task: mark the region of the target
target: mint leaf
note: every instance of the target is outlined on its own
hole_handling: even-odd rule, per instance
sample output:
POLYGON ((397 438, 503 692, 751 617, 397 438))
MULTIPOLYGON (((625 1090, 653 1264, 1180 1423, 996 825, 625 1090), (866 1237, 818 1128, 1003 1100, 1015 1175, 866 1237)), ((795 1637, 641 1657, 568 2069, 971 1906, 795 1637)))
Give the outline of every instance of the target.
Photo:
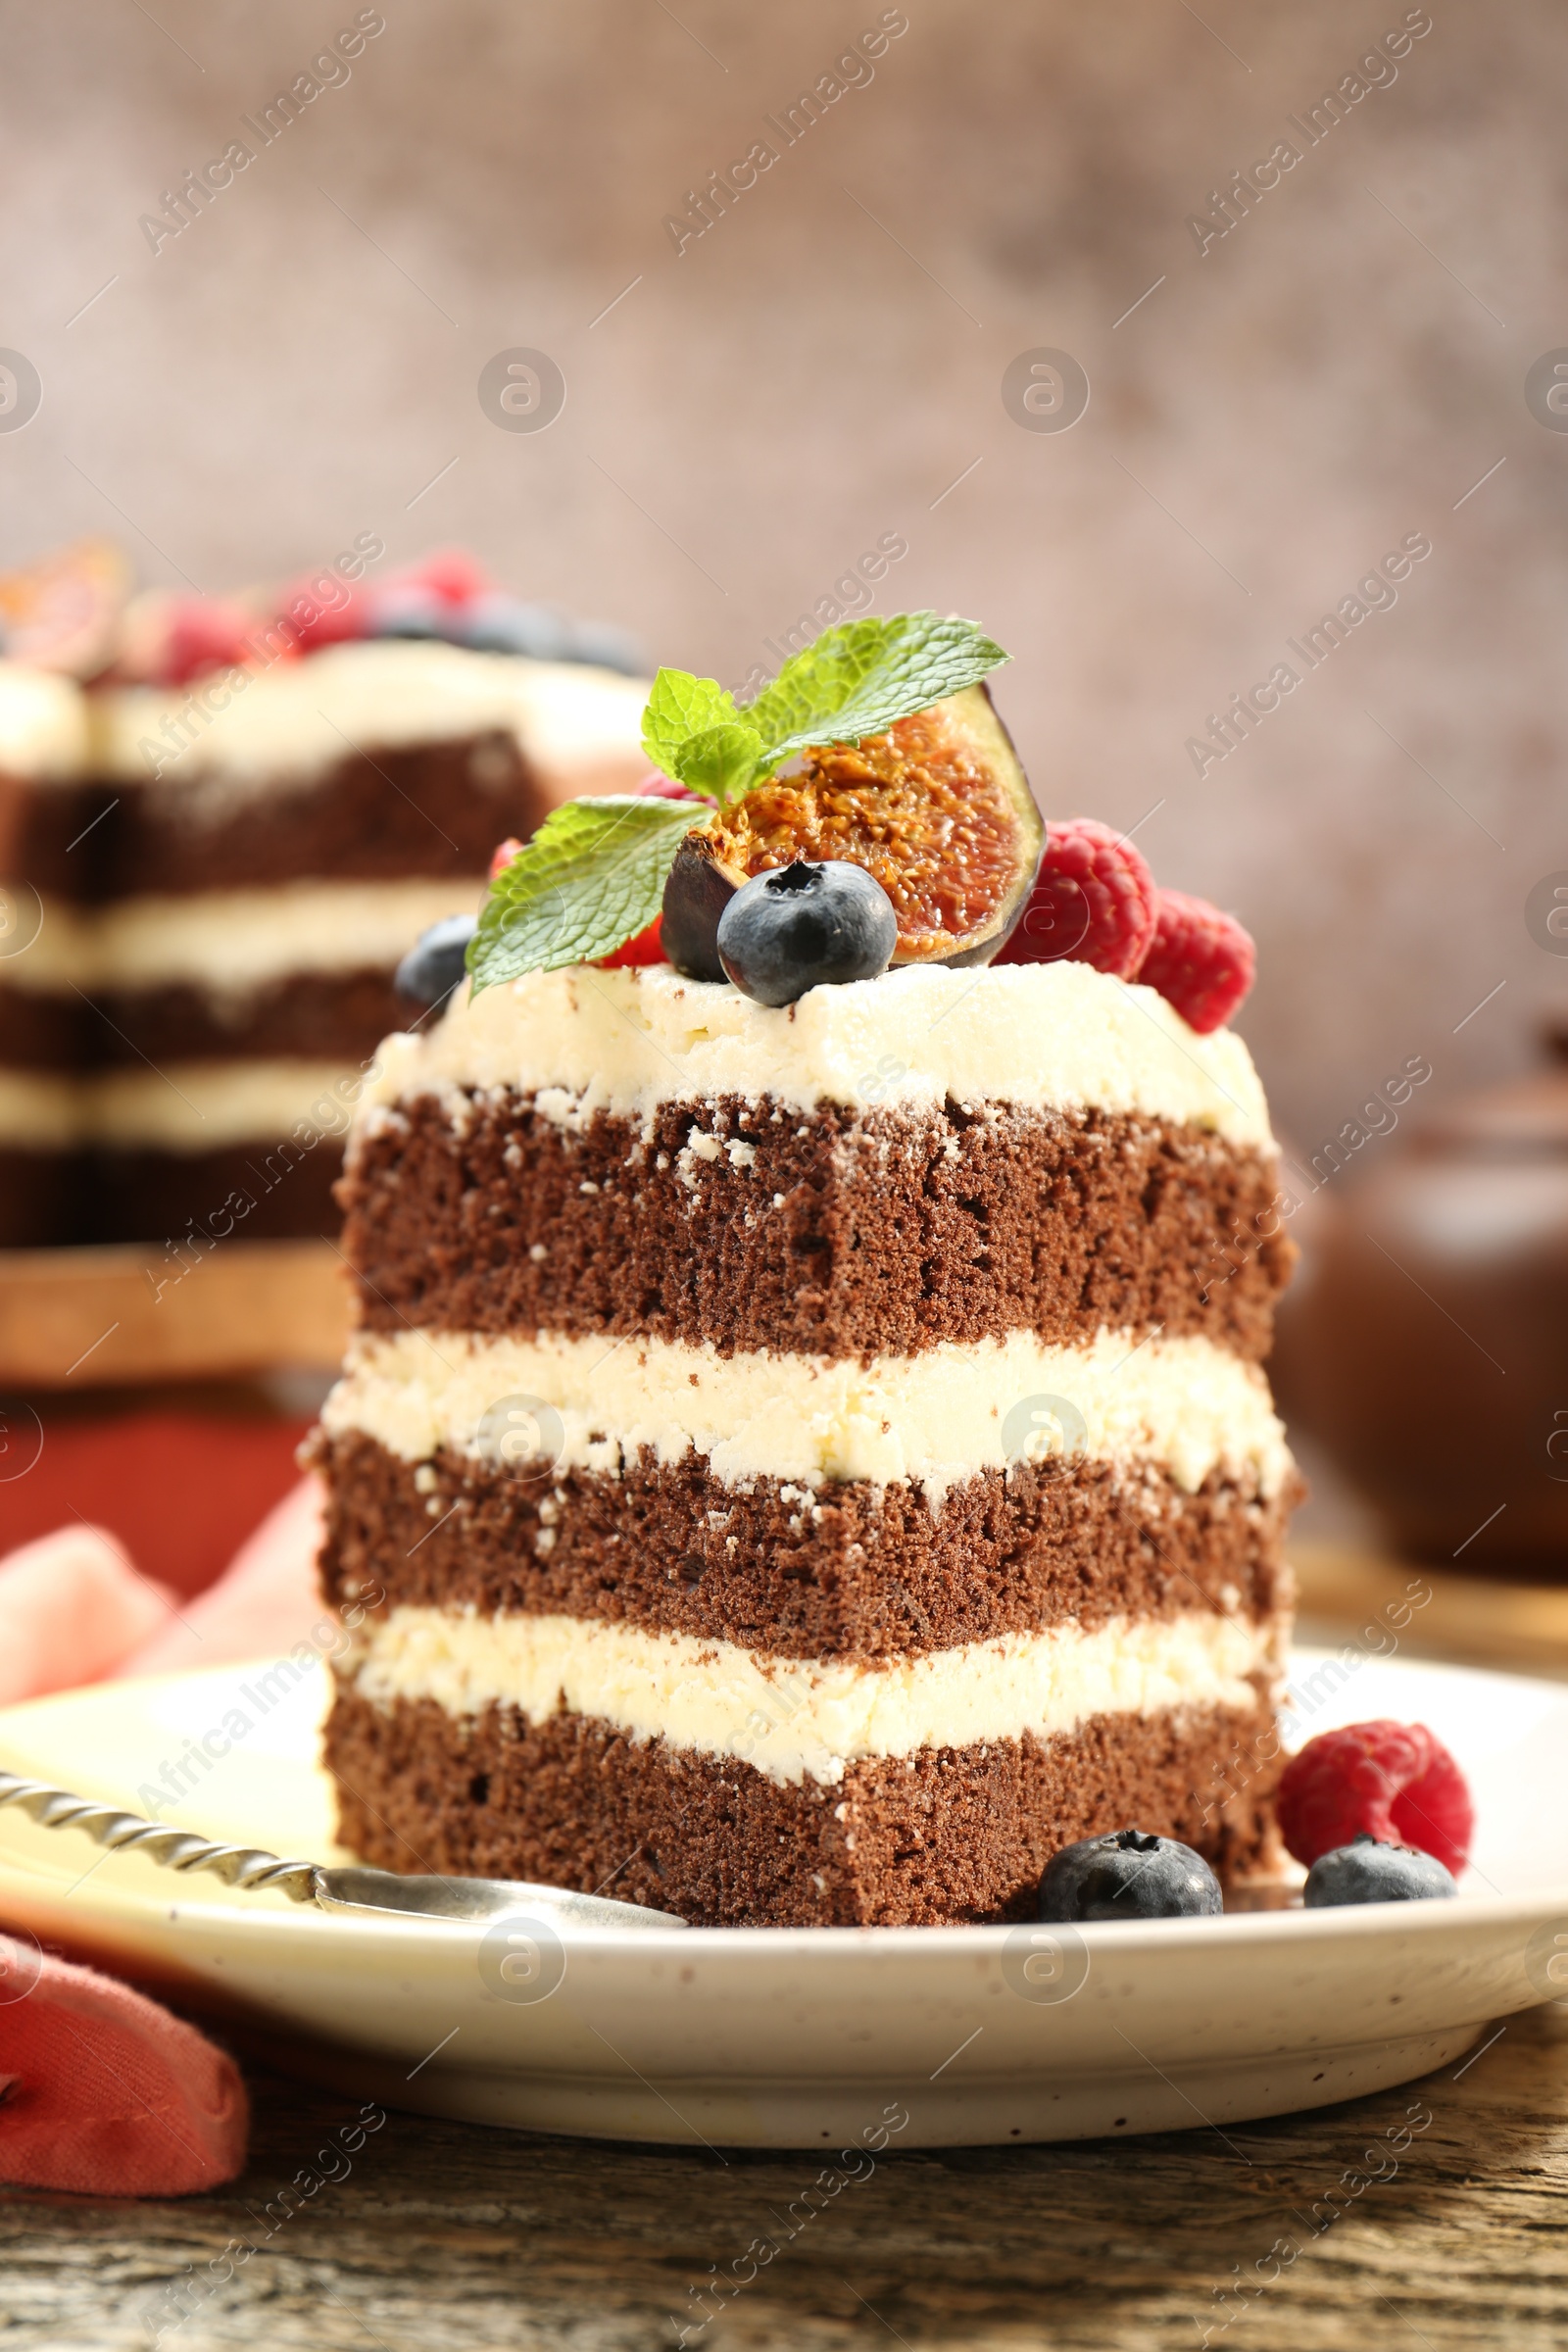
POLYGON ((642 745, 651 761, 666 775, 679 777, 675 762, 682 746, 693 736, 741 721, 741 715, 731 694, 716 681, 663 666, 657 673, 643 718, 642 745))
POLYGON ((769 772, 794 753, 835 742, 855 743, 884 731, 895 722, 975 683, 1010 657, 971 622, 924 612, 884 618, 869 616, 829 630, 786 663, 779 675, 740 715, 762 738, 764 772, 769 772))
POLYGON ((762 749, 761 739, 750 725, 735 723, 720 725, 690 737, 674 751, 674 772, 678 780, 722 805, 745 792, 755 782, 762 749))
POLYGON ((547 971, 599 958, 635 937, 661 912, 663 888, 681 839, 703 812, 692 805, 655 797, 611 796, 570 802, 552 810, 527 846, 493 882, 466 956, 473 993, 533 971, 547 971))

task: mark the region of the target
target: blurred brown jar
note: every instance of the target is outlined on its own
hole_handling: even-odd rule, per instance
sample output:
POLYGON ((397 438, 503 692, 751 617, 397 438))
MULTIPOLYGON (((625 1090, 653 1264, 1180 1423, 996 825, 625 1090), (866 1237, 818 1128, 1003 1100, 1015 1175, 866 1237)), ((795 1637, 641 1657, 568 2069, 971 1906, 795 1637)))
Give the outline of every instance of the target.
POLYGON ((1568 1582, 1568 1022, 1548 1033, 1553 1067, 1469 1098, 1382 1148, 1382 1160, 1340 1194, 1335 1216, 1314 1224, 1306 1280, 1282 1332, 1282 1382, 1300 1416, 1382 1518, 1393 1543, 1415 1557, 1463 1572, 1514 1573, 1568 1582))

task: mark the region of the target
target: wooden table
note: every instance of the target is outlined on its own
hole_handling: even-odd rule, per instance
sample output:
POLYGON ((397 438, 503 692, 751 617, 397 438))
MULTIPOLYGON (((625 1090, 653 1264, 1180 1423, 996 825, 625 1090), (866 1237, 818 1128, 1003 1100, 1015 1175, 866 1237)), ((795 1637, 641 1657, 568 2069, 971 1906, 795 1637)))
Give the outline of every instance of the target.
MULTIPOLYGON (((181 2203, 127 2204, 37 2194, 0 2194, 0 2352, 110 2352, 163 2342, 167 2352, 232 2346, 425 2352, 651 2351, 658 2346, 744 2347, 838 2352, 840 2347, 1112 2347, 1125 2352, 1186 2352, 1208 2341, 1267 2352, 1360 2352, 1369 2347, 1559 2347, 1568 2341, 1568 2008, 1517 2016, 1465 2059, 1419 2083, 1311 2114, 1139 2140, 900 2155, 850 2186, 700 2332, 690 2290, 770 2230, 817 2173, 808 2155, 659 2151, 448 2125, 391 2112, 339 2180, 268 2231, 267 2209, 356 2107, 253 2070, 256 2128, 248 2174, 230 2192, 181 2203), (247 2237, 259 2249, 226 2285, 173 2302, 169 2291, 247 2237), (1362 2154, 1408 2119, 1410 2145, 1370 2180, 1362 2154)), ((1404 1646, 1568 1674, 1568 1598, 1437 1578, 1404 1646)), ((1303 1586, 1314 1619, 1348 1638, 1411 1572, 1346 1553, 1303 1553, 1303 1586)))
MULTIPOLYGON (((691 2345, 838 2352, 838 2347, 1132 2347, 1186 2352, 1207 2338, 1265 2352, 1370 2352, 1370 2347, 1560 2347, 1568 2335, 1568 2021, 1539 2010, 1517 2019, 1481 2054, 1418 2084, 1307 2116, 1126 2142, 916 2154, 890 2159, 839 2196, 691 2345), (1311 2213, 1413 2109, 1411 2145, 1313 2238, 1311 2213), (1215 2298, 1239 2266, 1259 2287, 1245 2309, 1215 2298)), ((776 2223, 817 2173, 808 2155, 664 2151, 524 2135, 389 2114, 343 2178, 267 2234, 266 2208, 357 2108, 259 2074, 250 2171, 231 2192, 190 2202, 131 2205, 13 2193, 0 2208, 0 2346, 146 2348, 177 2315, 167 2288, 245 2237, 259 2252, 162 2342, 182 2352, 232 2345, 420 2352, 570 2346, 573 2352, 645 2352, 674 2344, 694 2287, 776 2223)))

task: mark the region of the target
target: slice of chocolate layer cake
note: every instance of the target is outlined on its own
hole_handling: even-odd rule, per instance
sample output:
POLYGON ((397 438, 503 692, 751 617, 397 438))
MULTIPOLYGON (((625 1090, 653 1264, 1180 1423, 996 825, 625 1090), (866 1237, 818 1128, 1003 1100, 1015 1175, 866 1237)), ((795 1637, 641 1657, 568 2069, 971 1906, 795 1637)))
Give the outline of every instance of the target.
POLYGON ((1222 1245, 1267 1226, 1276 1184, 1265 1107, 1245 1048, 1229 1032, 1199 1038, 1160 998, 1072 962, 975 973, 918 970, 812 993, 778 1011, 668 971, 540 974, 457 1005, 427 1037, 391 1040, 351 1152, 346 1247, 362 1277, 362 1327, 319 1441, 332 1494, 325 1577, 334 1600, 382 1592, 342 1679, 328 1736, 347 1842, 383 1865, 605 1885, 704 1921, 916 1923, 1016 1914, 1057 1845, 1125 1823, 1181 1837, 1232 1871, 1268 1861, 1267 1772, 1218 1802, 1236 1756, 1266 1746, 1289 1602, 1281 1547, 1294 1478, 1259 1364, 1289 1245, 1252 1246, 1228 1282, 1222 1245))
POLYGON ((661 672, 643 741, 684 793, 570 804, 496 877, 468 953, 471 981, 420 1034, 389 1038, 359 1110, 341 1192, 360 1326, 314 1446, 330 1492, 323 1587, 356 1622, 325 1735, 345 1841, 379 1865, 609 1888, 706 1924, 924 1924, 1029 1916, 1046 1861, 1072 1840, 1120 1829, 1184 1839, 1232 1877, 1273 1866, 1274 1698, 1291 1616, 1283 1536, 1297 1482, 1261 1367, 1289 1259, 1266 1106, 1245 1045, 1222 1024, 1250 976, 1250 942, 1218 910, 1158 891, 1132 846, 1087 822, 1042 833, 1011 747, 976 681, 1003 656, 969 624, 923 613, 831 632, 742 712, 713 682, 661 672))

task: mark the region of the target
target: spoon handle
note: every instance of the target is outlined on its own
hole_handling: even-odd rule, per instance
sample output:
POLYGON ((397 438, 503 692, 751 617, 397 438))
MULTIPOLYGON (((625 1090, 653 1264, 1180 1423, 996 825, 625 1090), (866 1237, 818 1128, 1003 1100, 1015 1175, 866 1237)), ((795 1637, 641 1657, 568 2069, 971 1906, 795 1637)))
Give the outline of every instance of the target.
POLYGON ((82 1798, 67 1790, 0 1771, 0 1807, 16 1804, 44 1828, 76 1828, 110 1850, 135 1848, 161 1867, 183 1871, 210 1871, 228 1884, 247 1890, 275 1886, 299 1903, 316 1899, 317 1865, 307 1861, 285 1860, 264 1850, 221 1844, 152 1822, 141 1816, 82 1798))

